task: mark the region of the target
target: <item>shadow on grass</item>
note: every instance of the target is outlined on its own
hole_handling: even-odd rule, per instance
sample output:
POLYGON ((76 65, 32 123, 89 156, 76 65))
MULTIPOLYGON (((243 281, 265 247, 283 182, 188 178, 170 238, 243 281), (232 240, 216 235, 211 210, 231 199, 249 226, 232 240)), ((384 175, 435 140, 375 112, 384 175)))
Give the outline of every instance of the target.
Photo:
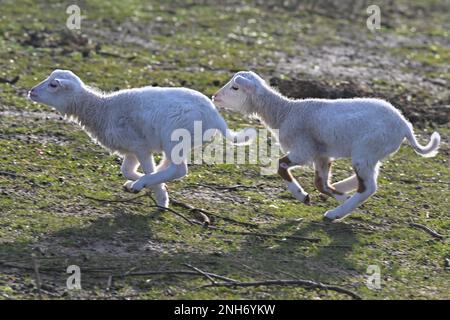
MULTIPOLYGON (((298 279, 305 279, 340 285, 344 277, 354 269, 346 258, 357 238, 352 226, 345 223, 325 223, 313 221, 297 223, 287 222, 261 231, 275 234, 305 236, 312 234, 326 240, 316 244, 301 241, 280 239, 269 239, 256 236, 240 236, 224 234, 197 226, 181 226, 185 228, 192 228, 192 235, 205 236, 204 242, 208 243, 208 238, 219 235, 240 243, 238 249, 222 250, 204 250, 189 245, 190 239, 178 241, 159 240, 152 228, 169 214, 154 210, 145 215, 133 213, 131 209, 117 208, 111 205, 108 216, 98 218, 86 227, 69 227, 47 236, 33 243, 16 243, 0 245, 1 273, 35 278, 35 272, 31 254, 35 255, 39 265, 40 278, 45 287, 44 293, 60 297, 65 291, 66 279, 70 276, 65 272, 68 266, 74 264, 80 266, 82 274, 83 291, 87 298, 100 293, 107 296, 121 295, 120 291, 130 287, 132 292, 143 294, 149 290, 161 292, 160 298, 170 298, 166 291, 168 285, 181 289, 188 289, 206 279, 165 274, 140 277, 121 277, 121 275, 152 270, 187 270, 186 263, 206 271, 241 280, 298 279), (112 284, 111 275, 116 280, 112 284)), ((24 295, 36 295, 36 287, 21 290, 24 295)), ((256 289, 251 293, 247 292, 244 297, 255 298, 256 289)), ((173 223, 172 219, 163 223, 173 223)))

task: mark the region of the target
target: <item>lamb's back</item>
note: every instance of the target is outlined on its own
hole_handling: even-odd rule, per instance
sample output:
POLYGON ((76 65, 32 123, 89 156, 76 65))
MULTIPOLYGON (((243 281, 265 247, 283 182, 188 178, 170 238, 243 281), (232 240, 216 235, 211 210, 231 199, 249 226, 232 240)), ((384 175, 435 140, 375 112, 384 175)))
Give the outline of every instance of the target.
POLYGON ((310 131, 328 131, 337 132, 368 131, 372 129, 380 130, 381 129, 388 129, 392 126, 399 125, 405 121, 399 110, 394 107, 388 102, 381 99, 369 98, 355 98, 351 99, 306 99, 301 101, 299 107, 302 110, 299 117, 303 118, 300 125, 310 131))
POLYGON ((291 115, 281 129, 289 133, 284 134, 288 143, 292 144, 301 137, 321 146, 326 149, 334 149, 345 150, 351 147, 356 141, 382 140, 388 135, 395 135, 397 140, 402 138, 406 129, 405 120, 401 113, 389 103, 381 99, 367 98, 355 98, 353 99, 336 99, 332 100, 324 99, 312 99, 298 100, 292 108, 291 115))

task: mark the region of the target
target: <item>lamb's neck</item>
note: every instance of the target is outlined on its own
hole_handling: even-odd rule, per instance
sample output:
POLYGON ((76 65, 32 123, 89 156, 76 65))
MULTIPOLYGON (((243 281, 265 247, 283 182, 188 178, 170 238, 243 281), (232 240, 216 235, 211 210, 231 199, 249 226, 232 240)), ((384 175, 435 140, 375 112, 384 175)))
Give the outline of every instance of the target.
POLYGON ((291 101, 287 98, 269 88, 264 88, 264 91, 260 94, 256 95, 252 97, 252 111, 268 126, 273 129, 279 129, 281 124, 286 118, 291 108, 291 101))
POLYGON ((103 129, 106 122, 104 118, 107 114, 104 109, 106 108, 106 98, 101 94, 87 89, 83 94, 79 96, 74 98, 71 105, 67 111, 67 116, 71 117, 89 132, 98 137, 100 131, 103 129))

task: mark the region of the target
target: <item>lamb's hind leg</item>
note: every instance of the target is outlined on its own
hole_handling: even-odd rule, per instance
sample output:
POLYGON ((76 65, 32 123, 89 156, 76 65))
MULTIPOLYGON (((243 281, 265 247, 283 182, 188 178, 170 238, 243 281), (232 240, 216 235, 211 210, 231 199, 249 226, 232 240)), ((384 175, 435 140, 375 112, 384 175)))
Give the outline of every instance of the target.
POLYGON ((289 156, 285 156, 279 159, 279 163, 278 174, 285 180, 288 189, 292 194, 295 198, 306 204, 310 204, 310 197, 293 177, 289 170, 292 167, 296 165, 290 161, 289 156))
POLYGON ((163 185, 163 183, 172 180, 180 178, 186 175, 188 170, 186 161, 179 164, 177 164, 170 162, 170 164, 164 169, 160 171, 152 173, 147 173, 139 179, 130 184, 126 185, 126 188, 131 192, 138 192, 144 188, 149 187, 153 188, 163 185))
POLYGON ((378 164, 373 165, 369 165, 366 163, 362 162, 360 163, 355 163, 353 164, 358 182, 358 188, 356 193, 342 204, 336 208, 325 213, 324 217, 327 219, 332 220, 343 218, 365 201, 372 195, 376 192, 377 186, 378 164))
POLYGON ((356 174, 350 177, 340 181, 333 184, 332 183, 332 187, 341 192, 345 193, 350 192, 358 188, 358 179, 356 175, 356 174))
POLYGON ((341 192, 330 185, 331 171, 331 162, 329 158, 319 158, 314 160, 315 174, 315 185, 318 190, 324 195, 332 197, 341 202, 346 201, 349 197, 345 192, 341 192))
MULTIPOLYGON (((159 170, 159 165, 155 171, 155 166, 154 159, 152 153, 148 156, 139 156, 139 160, 141 167, 145 174, 145 175, 138 173, 138 178, 133 180, 140 181, 144 176, 149 175, 159 170)), ((155 199, 158 205, 164 207, 168 207, 169 203, 169 199, 167 189, 164 183, 156 184, 150 187, 153 191, 155 195, 155 199)), ((128 181, 123 185, 127 191, 131 191, 131 186, 136 182, 134 181, 128 181)), ((129 179, 132 180, 134 179, 129 179)))

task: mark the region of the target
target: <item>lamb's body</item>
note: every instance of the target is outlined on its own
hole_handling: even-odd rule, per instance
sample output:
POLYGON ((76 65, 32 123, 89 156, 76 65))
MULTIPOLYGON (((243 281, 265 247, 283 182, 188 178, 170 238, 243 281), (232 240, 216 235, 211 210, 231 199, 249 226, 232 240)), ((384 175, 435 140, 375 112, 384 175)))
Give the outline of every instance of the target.
POLYGON ((285 107, 291 109, 286 114, 285 120, 279 126, 279 138, 282 148, 291 152, 298 149, 299 158, 291 161, 301 164, 312 162, 318 157, 326 157, 335 159, 355 156, 359 151, 365 154, 370 153, 373 157, 378 159, 383 158, 396 150, 405 136, 408 129, 407 123, 401 114, 391 105, 383 100, 357 98, 359 99, 340 99, 334 100, 316 99, 294 100, 287 103, 285 107))
POLYGON ((194 121, 202 121, 202 130, 215 129, 221 129, 224 125, 223 120, 214 106, 208 98, 196 91, 184 88, 173 88, 143 87, 143 88, 124 90, 110 94, 100 95, 92 91, 81 99, 68 110, 68 115, 72 117, 84 127, 91 137, 107 148, 121 155, 132 153, 136 154, 142 150, 146 150, 154 152, 168 152, 177 142, 171 140, 171 134, 177 129, 186 129, 193 135, 194 121), (92 103, 96 107, 91 107, 92 103))
POLYGON ((333 197, 340 201, 345 201, 340 206, 326 213, 325 217, 331 219, 341 218, 347 215, 376 191, 379 165, 381 160, 398 150, 403 140, 407 138, 417 153, 425 157, 430 157, 436 154, 441 139, 437 132, 433 133, 430 143, 425 148, 416 141, 411 124, 389 103, 381 99, 363 98, 330 100, 322 99, 314 99, 294 100, 286 98, 271 88, 257 75, 251 72, 240 72, 213 97, 217 104, 237 110, 247 114, 256 114, 269 128, 278 130, 280 146, 288 154, 279 160, 279 174, 286 181, 288 188, 295 197, 305 203, 309 203, 309 196, 292 176, 288 169, 296 166, 313 163, 315 170, 315 185, 322 194, 333 197), (355 175, 331 186, 331 165, 333 160, 340 158, 351 158, 355 175), (356 189, 358 190, 352 197, 346 193, 356 189))
POLYGON ((148 87, 124 90, 109 94, 103 94, 86 86, 73 72, 62 70, 55 70, 49 77, 30 91, 29 95, 32 100, 55 107, 59 112, 80 124, 92 138, 111 151, 123 156, 122 172, 128 180, 124 186, 128 191, 137 192, 146 187, 153 188, 158 205, 168 207, 168 195, 164 183, 187 175, 187 161, 190 147, 200 147, 203 143, 203 135, 207 130, 215 129, 231 140, 240 139, 248 134, 231 132, 211 101, 201 93, 187 88, 164 88, 148 87), (172 139, 172 134, 177 130, 181 130, 187 134, 193 143, 182 148, 182 154, 176 154, 177 159, 173 158, 172 150, 182 142, 172 139), (156 169, 153 157, 154 152, 162 152, 164 157, 156 169), (201 123, 201 137, 196 137, 195 123, 201 123), (137 172, 139 164, 144 174, 137 172))

